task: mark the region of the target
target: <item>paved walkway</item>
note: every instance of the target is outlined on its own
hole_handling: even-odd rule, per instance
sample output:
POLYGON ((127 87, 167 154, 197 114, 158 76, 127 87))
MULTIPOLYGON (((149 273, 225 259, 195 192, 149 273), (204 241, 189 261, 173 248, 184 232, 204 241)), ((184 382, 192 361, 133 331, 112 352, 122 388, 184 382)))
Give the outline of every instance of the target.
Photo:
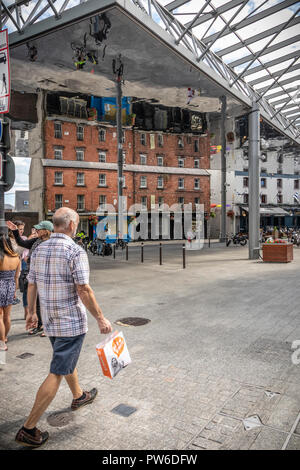
MULTIPOLYGON (((151 320, 147 325, 136 327, 122 327, 133 362, 113 380, 103 377, 94 347, 101 339, 93 318, 89 314, 89 329, 78 365, 81 384, 88 389, 96 386, 100 392, 94 403, 76 412, 70 410, 71 396, 65 381, 38 426, 50 432, 50 438, 44 449, 70 450, 75 449, 165 449, 169 450, 234 449, 300 449, 300 363, 300 354, 292 349, 293 341, 300 340, 299 283, 300 249, 294 249, 294 262, 287 264, 269 264, 258 261, 249 261, 247 248, 219 246, 197 252, 187 252, 187 269, 182 269, 180 253, 175 253, 159 266, 156 258, 146 255, 144 264, 140 262, 138 255, 127 262, 119 251, 116 259, 91 257, 91 284, 106 316, 114 323, 125 317, 142 317, 151 320), (121 411, 135 411, 127 417, 112 411, 122 405, 121 411)), ((25 333, 22 307, 14 306, 6 365, 0 365, 0 449, 23 449, 14 442, 15 434, 31 409, 38 387, 47 374, 51 355, 51 348, 48 338, 30 337, 25 333)))

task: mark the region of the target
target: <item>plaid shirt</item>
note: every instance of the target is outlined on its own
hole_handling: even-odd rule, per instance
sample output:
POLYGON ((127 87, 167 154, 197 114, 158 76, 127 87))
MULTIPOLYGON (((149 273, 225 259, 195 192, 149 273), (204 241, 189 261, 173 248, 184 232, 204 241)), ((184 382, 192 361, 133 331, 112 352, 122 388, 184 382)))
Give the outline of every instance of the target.
POLYGON ((76 288, 76 284, 89 284, 89 265, 87 256, 84 250, 74 243, 70 237, 61 233, 55 233, 51 235, 50 239, 40 244, 32 254, 28 279, 29 283, 37 285, 44 330, 47 336, 62 337, 68 337, 80 335, 87 332, 87 317, 86 310, 78 295, 76 288))

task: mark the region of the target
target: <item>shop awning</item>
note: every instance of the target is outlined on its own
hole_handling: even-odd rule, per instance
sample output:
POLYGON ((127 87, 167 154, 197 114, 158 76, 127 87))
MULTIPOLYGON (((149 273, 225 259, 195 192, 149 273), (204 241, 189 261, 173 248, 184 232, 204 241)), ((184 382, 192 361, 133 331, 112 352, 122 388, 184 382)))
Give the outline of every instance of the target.
MULTIPOLYGON (((280 207, 274 207, 270 208, 266 207, 260 207, 260 215, 267 216, 290 216, 289 212, 280 207)), ((242 210, 249 211, 249 208, 247 207, 242 207, 242 210)))

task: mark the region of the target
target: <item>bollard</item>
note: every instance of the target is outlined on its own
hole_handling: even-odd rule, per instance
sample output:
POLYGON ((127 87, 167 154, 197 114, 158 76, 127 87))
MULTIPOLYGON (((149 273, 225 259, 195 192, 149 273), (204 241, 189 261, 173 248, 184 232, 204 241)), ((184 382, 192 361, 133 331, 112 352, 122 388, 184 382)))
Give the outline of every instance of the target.
POLYGON ((162 243, 160 243, 160 248, 159 252, 160 258, 160 265, 162 265, 162 243))
POLYGON ((209 249, 210 247, 210 237, 209 239, 209 249))
POLYGON ((144 251, 143 253, 144 247, 142 242, 141 244, 141 261, 143 264, 144 260, 144 251))
POLYGON ((128 244, 126 244, 126 259, 128 262, 128 244))
POLYGON ((183 269, 187 268, 186 267, 186 253, 185 244, 183 244, 183 269))
POLYGON ((114 243, 113 248, 113 257, 115 260, 116 251, 116 247, 114 243))

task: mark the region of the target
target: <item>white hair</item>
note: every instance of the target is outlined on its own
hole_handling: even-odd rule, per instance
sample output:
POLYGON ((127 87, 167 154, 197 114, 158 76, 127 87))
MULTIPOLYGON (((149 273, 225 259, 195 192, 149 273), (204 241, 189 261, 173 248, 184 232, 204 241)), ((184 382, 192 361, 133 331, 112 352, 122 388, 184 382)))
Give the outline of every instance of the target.
POLYGON ((58 209, 57 210, 53 216, 53 225, 58 228, 64 229, 68 228, 71 221, 73 221, 76 225, 78 221, 78 216, 77 212, 67 207, 62 207, 58 209))

